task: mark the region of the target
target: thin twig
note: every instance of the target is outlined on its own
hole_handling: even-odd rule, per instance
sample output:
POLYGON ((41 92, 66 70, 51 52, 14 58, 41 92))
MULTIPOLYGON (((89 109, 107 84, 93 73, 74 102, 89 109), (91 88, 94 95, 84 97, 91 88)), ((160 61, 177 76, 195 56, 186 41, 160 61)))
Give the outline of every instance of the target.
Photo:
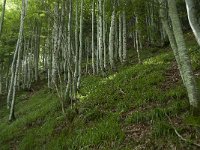
POLYGON ((127 94, 120 88, 119 90, 120 92, 121 93, 125 95, 127 94))
POLYGON ((173 125, 173 124, 170 118, 165 111, 165 114, 167 117, 169 121, 177 136, 183 141, 187 143, 189 143, 195 146, 200 147, 200 144, 194 142, 190 140, 183 137, 176 129, 173 125))

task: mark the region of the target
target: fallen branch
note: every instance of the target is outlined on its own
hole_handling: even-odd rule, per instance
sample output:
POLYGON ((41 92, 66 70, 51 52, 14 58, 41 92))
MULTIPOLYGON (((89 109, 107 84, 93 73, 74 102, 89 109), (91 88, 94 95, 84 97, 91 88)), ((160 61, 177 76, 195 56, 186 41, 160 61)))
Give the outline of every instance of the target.
POLYGON ((190 140, 183 137, 176 129, 173 125, 173 124, 170 118, 166 113, 165 111, 165 114, 167 117, 169 121, 172 126, 172 127, 174 130, 177 136, 183 141, 187 143, 191 144, 195 146, 200 147, 200 144, 194 142, 190 140))

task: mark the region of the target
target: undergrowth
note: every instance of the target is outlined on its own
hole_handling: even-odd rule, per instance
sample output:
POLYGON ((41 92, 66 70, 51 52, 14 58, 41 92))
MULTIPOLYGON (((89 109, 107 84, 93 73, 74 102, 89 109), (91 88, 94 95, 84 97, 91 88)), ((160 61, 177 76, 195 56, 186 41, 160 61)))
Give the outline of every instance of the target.
MULTIPOLYGON (((178 148, 176 149, 195 148, 181 141, 174 132, 173 127, 174 125, 179 132, 192 140, 196 140, 199 136, 200 118, 194 117, 190 114, 188 100, 185 88, 180 80, 170 86, 170 88, 165 89, 163 85, 166 81, 166 74, 174 61, 173 53, 167 50, 163 51, 147 50, 142 50, 142 57, 143 63, 134 65, 130 63, 126 66, 120 66, 116 73, 109 73, 107 77, 89 76, 83 78, 81 90, 78 96, 79 102, 75 104, 73 109, 69 108, 66 111, 66 116, 62 116, 57 96, 55 93, 51 92, 45 87, 35 92, 27 99, 28 92, 24 92, 18 97, 16 107, 16 114, 17 120, 11 123, 7 122, 8 116, 8 112, 5 106, 0 110, 0 149, 53 149, 120 149, 131 149, 141 147, 152 149, 165 149, 178 148), (169 121, 166 115, 170 117, 172 122, 169 121), (196 133, 191 134, 192 130, 196 133), (140 139, 137 142, 136 138, 140 139)), ((198 84, 200 88, 200 79, 198 73, 200 66, 200 54, 197 46, 190 48, 193 67, 198 78, 198 84)), ((130 59, 134 56, 130 51, 130 59)))

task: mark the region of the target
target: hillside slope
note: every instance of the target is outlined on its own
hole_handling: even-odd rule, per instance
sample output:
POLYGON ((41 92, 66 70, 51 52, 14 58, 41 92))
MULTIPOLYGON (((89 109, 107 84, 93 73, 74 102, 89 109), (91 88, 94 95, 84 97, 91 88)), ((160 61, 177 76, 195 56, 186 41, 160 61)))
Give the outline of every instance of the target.
MULTIPOLYGON (((113 73, 104 78, 95 76, 84 77, 81 90, 78 97, 80 101, 75 104, 73 109, 68 108, 66 116, 62 116, 56 93, 48 90, 46 86, 31 92, 23 92, 19 94, 16 106, 16 112, 17 120, 12 123, 7 123, 8 113, 4 104, 0 108, 0 149, 18 149, 22 150, 33 149, 56 149, 115 149, 113 150, 129 149, 198 149, 193 144, 182 141, 175 133, 174 128, 184 137, 197 143, 200 143, 200 118, 192 117, 189 111, 189 105, 185 89, 182 84, 173 55, 171 51, 164 50, 155 56, 148 54, 151 58, 146 58, 142 64, 133 65, 129 65, 125 67, 121 67, 117 72, 113 73)), ((200 83, 199 71, 200 69, 200 53, 197 51, 198 47, 194 46, 190 47, 191 55, 196 76, 198 77, 198 83, 200 83)))

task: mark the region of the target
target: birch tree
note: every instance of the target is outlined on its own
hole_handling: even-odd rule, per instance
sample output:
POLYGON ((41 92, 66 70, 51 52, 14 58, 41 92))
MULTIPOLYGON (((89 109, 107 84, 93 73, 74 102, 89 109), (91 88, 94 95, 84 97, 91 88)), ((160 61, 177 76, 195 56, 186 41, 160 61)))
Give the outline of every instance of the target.
POLYGON ((114 2, 113 10, 111 18, 110 32, 109 35, 109 62, 112 69, 114 69, 114 37, 115 33, 114 35, 115 27, 115 14, 116 16, 115 8, 115 4, 114 2))
POLYGON ((26 8, 26 0, 22 0, 22 8, 21 13, 20 28, 19 32, 18 39, 16 46, 15 53, 13 58, 13 62, 11 72, 12 73, 10 85, 10 90, 9 88, 10 92, 8 94, 8 105, 10 109, 9 120, 9 121, 13 121, 15 118, 14 110, 15 106, 15 97, 17 77, 18 73, 19 65, 21 54, 22 46, 22 42, 24 27, 24 23, 26 8), (12 93, 12 99, 10 102, 11 95, 11 91, 12 93), (16 62, 16 66, 15 64, 16 62))
POLYGON ((3 64, 1 63, 1 59, 0 62, 0 96, 3 92, 2 91, 2 83, 3 71, 3 67, 2 69, 3 64))
POLYGON ((139 36, 138 22, 138 18, 136 15, 136 25, 135 36, 136 48, 138 60, 138 63, 141 63, 140 55, 139 44, 140 39, 139 36))
POLYGON ((2 9, 1 17, 0 22, 0 36, 1 36, 4 22, 5 11, 6 5, 6 0, 3 0, 2 9))
POLYGON ((52 34, 53 40, 52 38, 53 46, 52 61, 52 83, 55 84, 57 83, 57 79, 58 67, 57 69, 58 61, 58 50, 57 45, 58 47, 57 43, 58 45, 57 41, 58 43, 58 31, 59 33, 58 26, 58 14, 59 4, 58 1, 55 5, 54 10, 54 19, 53 34, 52 32, 53 36, 52 34))
POLYGON ((199 91, 196 84, 195 77, 194 77, 189 56, 188 51, 186 47, 182 29, 176 5, 176 2, 173 0, 168 0, 169 14, 172 24, 174 34, 177 45, 180 61, 182 71, 184 80, 188 95, 190 104, 195 110, 198 110, 200 106, 200 100, 199 91))
POLYGON ((92 3, 92 62, 93 76, 95 73, 95 53, 94 38, 94 24, 95 10, 95 0, 93 0, 92 3))
POLYGON ((123 18, 123 62, 127 61, 126 60, 127 54, 127 44, 126 46, 127 42, 126 37, 127 36, 126 31, 126 14, 124 9, 122 14, 123 18))
POLYGON ((189 22, 193 32, 197 41, 200 47, 200 24, 198 19, 199 19, 197 16, 197 7, 195 5, 195 1, 193 0, 185 0, 186 4, 187 11, 188 17, 189 22))
MULTIPOLYGON (((79 25, 78 20, 78 0, 76 0, 76 13, 75 26, 76 24, 75 29, 75 68, 74 75, 73 84, 74 94, 76 94, 77 90, 77 86, 78 74, 78 66, 79 62, 78 64, 79 53, 78 40, 78 23, 79 25)), ((74 96, 75 99, 75 95, 74 96)))
POLYGON ((104 69, 107 69, 107 52, 106 37, 107 30, 106 27, 106 22, 105 17, 106 19, 105 6, 106 0, 103 0, 103 7, 102 5, 103 9, 102 7, 103 11, 103 47, 104 51, 103 49, 104 53, 104 69))
POLYGON ((104 71, 103 60, 103 23, 102 14, 103 16, 102 9, 102 0, 98 0, 99 4, 98 6, 100 7, 98 7, 99 11, 99 21, 98 19, 99 23, 98 21, 99 27, 99 40, 98 38, 99 42, 99 62, 102 75, 104 75, 104 71))
POLYGON ((68 76, 67 80, 66 93, 66 98, 68 101, 71 97, 71 91, 72 87, 71 89, 72 83, 72 75, 71 68, 72 70, 71 65, 71 32, 72 26, 71 28, 72 24, 72 0, 69 0, 69 11, 68 26, 68 31, 67 46, 67 55, 66 53, 67 57, 66 56, 67 61, 66 59, 67 65, 67 72, 68 76))
POLYGON ((119 48, 118 52, 119 56, 119 59, 121 63, 123 62, 122 51, 122 16, 120 11, 119 16, 119 48))
POLYGON ((82 41, 83 31, 83 26, 82 28, 83 24, 83 0, 81 0, 81 7, 80 22, 80 30, 79 39, 80 43, 79 48, 79 67, 78 72, 79 70, 78 75, 78 81, 77 86, 79 90, 80 87, 81 77, 82 69, 81 71, 82 67, 81 69, 82 57, 82 53, 83 45, 82 41))
POLYGON ((167 15, 167 11, 168 13, 166 6, 166 1, 164 0, 159 0, 160 4, 160 8, 159 12, 162 24, 165 31, 168 36, 168 38, 170 42, 171 47, 173 51, 176 61, 177 62, 181 77, 183 81, 183 83, 185 83, 184 81, 182 69, 181 67, 179 54, 178 49, 174 35, 169 23, 167 15))

